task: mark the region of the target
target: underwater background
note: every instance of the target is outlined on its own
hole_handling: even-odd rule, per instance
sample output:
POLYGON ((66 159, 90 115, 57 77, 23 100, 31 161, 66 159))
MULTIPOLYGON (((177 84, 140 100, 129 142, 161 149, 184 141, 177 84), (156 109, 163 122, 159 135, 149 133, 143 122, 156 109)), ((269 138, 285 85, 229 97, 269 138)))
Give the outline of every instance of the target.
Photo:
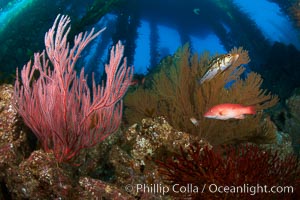
POLYGON ((263 75, 265 79, 264 84, 282 98, 287 98, 295 87, 299 86, 296 70, 298 63, 296 58, 300 47, 297 24, 293 10, 294 1, 258 1, 254 3, 250 1, 241 0, 225 1, 204 1, 192 0, 187 3, 183 1, 131 1, 96 1, 88 0, 83 2, 74 0, 56 1, 23 0, 9 1, 2 0, 0 6, 1 11, 0 16, 0 42, 1 78, 2 82, 14 80, 14 72, 16 67, 21 68, 34 53, 43 49, 44 34, 58 13, 70 15, 72 22, 72 31, 70 38, 77 33, 88 30, 92 27, 99 29, 106 27, 107 29, 90 47, 88 55, 84 56, 83 64, 90 75, 92 71, 103 74, 103 64, 107 59, 108 48, 120 40, 126 43, 125 55, 129 64, 135 66, 135 73, 145 75, 159 63, 161 59, 174 53, 178 48, 186 43, 190 44, 192 52, 202 53, 209 50, 210 55, 227 53, 231 48, 240 46, 249 51, 251 59, 249 70, 253 70, 263 75))
POLYGON ((203 199, 295 199, 300 198, 300 89, 300 2, 296 0, 150 0, 0 0, 0 199, 203 199), (95 32, 76 41, 77 35, 82 32, 90 33, 93 27, 95 32), (276 186, 276 192, 271 191, 271 186, 276 186), (228 192, 224 192, 224 186, 228 186, 228 192), (261 192, 259 185, 267 189, 261 192))

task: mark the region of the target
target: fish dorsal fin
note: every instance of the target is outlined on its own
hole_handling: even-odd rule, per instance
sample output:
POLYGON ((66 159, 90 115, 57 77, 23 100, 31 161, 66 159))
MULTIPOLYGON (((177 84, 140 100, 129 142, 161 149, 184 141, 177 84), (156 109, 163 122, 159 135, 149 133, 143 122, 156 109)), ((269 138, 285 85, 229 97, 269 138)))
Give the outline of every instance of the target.
POLYGON ((223 63, 222 62, 226 57, 232 55, 230 54, 224 54, 217 56, 211 59, 211 60, 208 65, 211 67, 215 65, 215 67, 219 66, 223 63))

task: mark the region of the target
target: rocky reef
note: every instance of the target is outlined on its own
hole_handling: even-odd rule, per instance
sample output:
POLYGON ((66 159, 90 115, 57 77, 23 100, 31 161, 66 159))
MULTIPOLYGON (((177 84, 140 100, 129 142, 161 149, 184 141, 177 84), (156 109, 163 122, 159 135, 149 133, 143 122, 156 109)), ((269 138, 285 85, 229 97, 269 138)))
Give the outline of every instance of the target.
POLYGON ((1 108, 0 117, 0 152, 1 186, 1 198, 8 199, 53 199, 58 198, 67 199, 71 198, 76 199, 93 199, 97 198, 114 199, 135 199, 137 198, 148 199, 152 196, 157 199, 159 196, 143 192, 136 191, 133 186, 137 184, 145 184, 162 183, 156 169, 156 160, 168 156, 167 152, 176 152, 180 146, 188 146, 195 141, 204 142, 186 133, 178 131, 171 127, 163 117, 143 119, 141 123, 134 124, 125 131, 119 131, 97 146, 83 151, 74 163, 58 163, 52 153, 46 153, 36 145, 36 139, 29 139, 35 136, 22 122, 12 104, 13 86, 4 84, 0 88, 0 104, 1 108), (131 183, 132 189, 128 188, 131 183))
POLYGON ((290 140, 295 153, 298 155, 300 154, 300 90, 299 88, 294 90, 293 94, 285 101, 285 106, 281 107, 275 112, 274 116, 274 120, 278 126, 279 129, 286 133, 291 138, 290 140))
MULTIPOLYGON (((33 133, 23 124, 12 104, 13 85, 0 85, 0 182, 1 186, 0 195, 0 199, 122 199, 175 199, 168 193, 164 193, 163 188, 169 188, 166 181, 159 171, 159 163, 172 159, 174 155, 179 155, 182 149, 189 149, 194 145, 199 145, 208 149, 217 149, 220 147, 213 147, 205 140, 187 132, 179 131, 172 127, 164 117, 146 118, 128 127, 122 126, 119 131, 112 135, 95 147, 83 150, 74 162, 66 163, 58 163, 55 157, 52 153, 45 153, 37 142, 33 133)), ((290 149, 290 142, 285 138, 284 142, 278 143, 278 145, 270 145, 274 150, 289 153, 286 149, 290 149)))

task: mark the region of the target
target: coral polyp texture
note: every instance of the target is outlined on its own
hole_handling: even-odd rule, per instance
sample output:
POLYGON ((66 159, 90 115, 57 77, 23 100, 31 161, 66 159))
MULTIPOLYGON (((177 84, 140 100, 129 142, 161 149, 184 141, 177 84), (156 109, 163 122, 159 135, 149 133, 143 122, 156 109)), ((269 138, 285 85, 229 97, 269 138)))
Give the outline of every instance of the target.
POLYGON ((81 149, 91 147, 102 141, 108 136, 116 131, 120 125, 122 114, 122 98, 130 84, 133 72, 133 68, 127 67, 126 61, 123 57, 124 46, 119 42, 111 51, 109 64, 105 65, 105 70, 107 77, 105 85, 97 85, 93 79, 92 83, 92 93, 89 88, 82 68, 78 77, 74 68, 82 50, 86 47, 88 43, 100 34, 102 30, 94 33, 94 29, 89 33, 81 33, 75 37, 73 48, 69 49, 69 43, 67 43, 67 37, 70 30, 68 26, 70 22, 69 17, 58 15, 52 27, 45 35, 45 40, 46 52, 38 53, 34 54, 34 59, 33 64, 30 60, 23 68, 21 72, 21 80, 17 79, 15 86, 14 98, 17 111, 22 117, 26 125, 32 130, 39 140, 43 148, 47 152, 53 152, 59 162, 63 162, 68 161, 78 155, 81 149))
POLYGON ((234 48, 229 53, 233 55, 238 54, 238 58, 229 68, 224 71, 219 71, 213 78, 202 83, 199 82, 217 58, 212 60, 207 53, 199 57, 196 53, 192 55, 187 44, 184 47, 179 49, 174 55, 166 58, 161 62, 157 71, 147 76, 145 85, 150 87, 145 88, 141 86, 136 89, 129 92, 125 98, 125 118, 130 124, 145 117, 165 116, 171 125, 175 128, 201 137, 206 139, 213 145, 227 143, 234 143, 246 141, 250 141, 258 143, 269 143, 274 141, 276 137, 276 128, 264 111, 264 110, 273 107, 278 101, 277 96, 272 95, 265 90, 261 88, 262 80, 261 76, 254 72, 250 72, 244 80, 241 76, 246 69, 242 65, 249 63, 248 52, 240 48, 234 48), (205 112, 213 106, 225 103, 229 103, 240 104, 246 106, 254 106, 256 111, 256 115, 249 116, 242 120, 228 120, 224 121, 208 119, 203 116, 205 112), (191 118, 199 120, 197 126, 191 122, 191 118))
POLYGON ((160 166, 159 173, 162 176, 165 183, 171 185, 178 184, 178 187, 190 187, 190 192, 180 195, 180 193, 173 193, 173 195, 179 198, 188 197, 192 199, 253 199, 299 199, 300 174, 299 161, 294 155, 288 155, 281 159, 278 151, 271 151, 263 149, 253 145, 241 145, 237 147, 229 146, 219 151, 198 144, 198 145, 190 146, 187 150, 181 149, 181 154, 177 154, 165 162, 157 162, 160 166), (276 190, 277 187, 279 192, 269 192, 276 190), (219 187, 218 191, 215 191, 216 187, 219 187), (227 186, 227 192, 223 190, 227 186))

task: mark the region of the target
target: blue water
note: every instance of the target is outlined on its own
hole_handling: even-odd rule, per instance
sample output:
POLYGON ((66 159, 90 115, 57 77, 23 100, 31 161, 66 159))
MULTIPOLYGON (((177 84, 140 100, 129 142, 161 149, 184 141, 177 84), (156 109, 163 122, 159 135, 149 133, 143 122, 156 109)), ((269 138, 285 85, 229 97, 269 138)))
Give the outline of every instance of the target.
MULTIPOLYGON (((251 20, 257 25, 266 39, 270 41, 271 44, 275 42, 280 42, 288 45, 289 44, 295 45, 300 50, 299 35, 298 37, 299 32, 293 26, 291 21, 288 16, 281 12, 279 7, 277 4, 264 0, 258 0, 254 3, 250 0, 235 0, 233 1, 240 10, 248 15, 251 20)), ((149 43, 149 36, 150 32, 149 23, 147 20, 143 20, 138 30, 137 47, 134 64, 137 73, 147 73, 147 68, 150 64, 149 43)), ((192 32, 188 33, 192 47, 195 52, 201 53, 205 51, 209 51, 213 55, 217 53, 224 53, 227 51, 214 31, 215 30, 210 30, 203 34, 196 35, 198 34, 192 32)), ((178 33, 179 30, 174 28, 174 25, 170 23, 169 25, 165 22, 157 23, 158 32, 159 34, 158 49, 162 50, 171 54, 175 52, 177 48, 185 42, 180 40, 178 33)), ((184 20, 192 20, 196 21, 198 17, 195 13, 194 19, 187 16, 179 15, 184 20)), ((227 32, 232 31, 224 22, 220 21, 217 23, 222 23, 227 32)), ((160 54, 160 59, 166 55, 164 54, 160 54)), ((181 10, 173 11, 181 14, 181 10)), ((200 30, 201 26, 194 28, 200 30)), ((156 15, 154 10, 152 14, 156 15)), ((190 10, 191 14, 192 10, 190 10)))
POLYGON ((295 45, 300 50, 299 35, 299 31, 294 28, 291 21, 288 16, 283 13, 282 12, 277 4, 264 0, 258 0, 253 3, 253 1, 238 0, 234 0, 237 6, 241 8, 241 10, 247 14, 257 25, 267 39, 268 38, 271 42, 281 42, 285 44, 291 44, 295 45))
MULTIPOLYGON (((260 56, 264 51, 263 45, 272 46, 276 41, 286 45, 292 44, 300 50, 299 32, 292 20, 275 1, 261 0, 252 1, 246 0, 221 1, 213 0, 193 0, 187 1, 179 0, 175 1, 167 0, 163 1, 159 0, 142 0, 138 1, 128 0, 124 6, 113 9, 102 17, 95 18, 85 25, 78 26, 78 30, 83 31, 88 30, 95 25, 97 30, 107 26, 108 30, 90 46, 89 55, 85 55, 83 65, 93 71, 103 72, 103 65, 107 60, 109 48, 118 40, 122 40, 130 49, 127 53, 130 63, 135 66, 135 72, 145 74, 164 57, 172 54, 181 46, 188 42, 193 52, 202 53, 207 50, 212 55, 225 53, 235 46, 242 46, 250 51, 254 65, 260 66, 262 60, 260 56), (123 22, 124 30, 120 25, 118 19, 125 16, 128 18, 123 22), (132 35, 127 29, 135 31, 137 35, 132 35), (261 39, 268 41, 262 44, 261 39)), ((0 39, 2 46, 0 46, 0 61, 2 61, 2 72, 22 65, 35 50, 41 51, 43 46, 42 38, 47 28, 32 27, 38 20, 46 26, 51 24, 58 13, 71 15, 74 21, 82 19, 93 5, 93 0, 85 1, 71 0, 67 1, 33 0, 13 0, 9 1, 1 0, 0 5, 0 39), (19 44, 14 35, 9 34, 19 32, 18 36, 28 39, 27 43, 19 44), (17 48, 19 50, 18 59, 8 59, 12 54, 13 58, 17 48), (41 39, 37 39, 31 35, 36 33, 41 39), (45 8, 40 6, 46 4, 45 8), (26 26, 28 22, 32 24, 26 26)))

